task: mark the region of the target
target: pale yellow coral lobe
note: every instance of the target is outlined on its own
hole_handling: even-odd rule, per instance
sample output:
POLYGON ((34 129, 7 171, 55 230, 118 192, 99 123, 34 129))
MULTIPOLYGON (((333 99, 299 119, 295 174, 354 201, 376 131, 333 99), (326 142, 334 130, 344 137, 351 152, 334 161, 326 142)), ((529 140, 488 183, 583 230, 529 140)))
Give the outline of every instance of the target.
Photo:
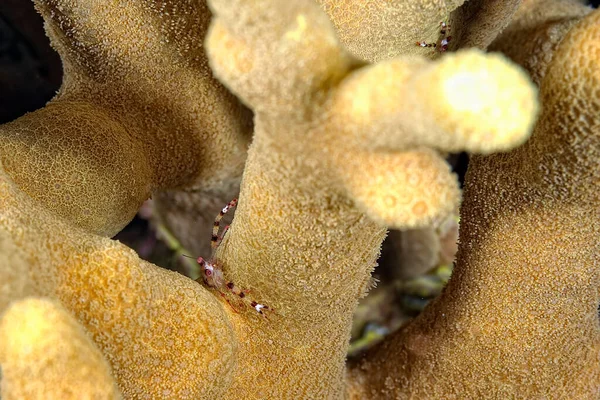
POLYGON ((238 1, 222 3, 218 2, 211 3, 216 10, 228 18, 215 18, 207 38, 207 52, 220 78, 228 82, 228 86, 256 113, 281 113, 302 120, 310 110, 323 101, 323 95, 344 76, 357 62, 339 46, 330 21, 315 5, 308 2, 282 2, 274 5, 269 1, 261 1, 251 4, 238 1), (276 24, 265 23, 277 12, 281 21, 276 24), (297 34, 299 30, 305 31, 300 42, 297 34), (248 24, 256 19, 256 24, 248 24))
POLYGON ((36 6, 46 20, 46 30, 63 61, 64 79, 60 91, 48 106, 0 128, 0 156, 7 172, 22 190, 53 212, 83 228, 110 237, 130 221, 139 207, 155 190, 178 187, 217 188, 221 181, 241 174, 251 127, 251 114, 214 79, 208 67, 202 41, 211 15, 203 2, 194 0, 176 1, 130 1, 117 6, 114 2, 87 0, 38 0, 36 6))
POLYGON ((149 160, 145 157, 142 145, 130 137, 124 126, 111 117, 107 111, 85 102, 55 102, 47 105, 43 111, 44 117, 40 118, 36 113, 30 113, 2 127, 3 136, 0 154, 5 170, 22 189, 26 193, 43 205, 49 206, 59 217, 77 222, 81 226, 107 236, 118 232, 125 222, 121 217, 134 215, 152 190, 152 172, 149 160))
POLYGON ((1 395, 4 400, 30 399, 67 400, 84 399, 111 400, 122 398, 112 378, 110 369, 102 354, 73 317, 59 303, 46 299, 28 298, 15 303, 5 311, 0 320, 0 362, 2 366, 2 376, 1 395))
POLYGON ((462 51, 449 54, 435 63, 410 59, 396 59, 366 67, 352 73, 343 81, 335 95, 334 106, 340 130, 349 131, 348 138, 357 138, 361 147, 383 150, 406 150, 419 145, 455 152, 463 150, 480 153, 486 153, 509 149, 525 141, 528 137, 538 112, 536 90, 525 73, 499 54, 485 55, 477 51, 462 51))

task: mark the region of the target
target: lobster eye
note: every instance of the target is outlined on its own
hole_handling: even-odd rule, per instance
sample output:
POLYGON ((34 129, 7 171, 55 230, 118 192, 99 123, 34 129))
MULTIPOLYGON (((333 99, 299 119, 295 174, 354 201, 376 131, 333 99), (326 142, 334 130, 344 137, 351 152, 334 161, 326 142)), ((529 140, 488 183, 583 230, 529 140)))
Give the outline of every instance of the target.
POLYGON ((208 269, 205 270, 205 275, 210 276, 212 275, 212 271, 208 269))

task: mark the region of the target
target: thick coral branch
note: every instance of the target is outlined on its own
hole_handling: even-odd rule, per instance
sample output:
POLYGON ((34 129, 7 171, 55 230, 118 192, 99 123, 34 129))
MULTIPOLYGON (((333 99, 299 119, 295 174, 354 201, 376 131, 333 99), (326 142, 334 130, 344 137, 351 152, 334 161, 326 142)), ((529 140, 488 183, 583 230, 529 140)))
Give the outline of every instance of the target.
POLYGON ((476 51, 451 53, 436 63, 408 59, 397 59, 362 68, 349 75, 338 88, 333 106, 340 119, 339 124, 344 134, 359 141, 358 145, 366 148, 399 151, 421 146, 447 151, 465 151, 486 153, 509 149, 523 142, 528 138, 537 114, 537 104, 533 87, 525 74, 499 55, 488 56, 476 51))
POLYGON ((242 1, 210 2, 216 13, 216 17, 210 29, 207 39, 207 49, 211 64, 218 72, 220 79, 227 83, 229 88, 257 113, 285 113, 288 117, 295 116, 302 119, 316 103, 323 101, 323 95, 342 78, 355 61, 338 44, 335 32, 328 18, 315 5, 308 2, 278 2, 265 0, 249 4, 242 1))
MULTIPOLYGON (((389 94, 380 88, 370 91, 366 86, 374 83, 359 80, 353 87, 351 79, 363 71, 338 43, 330 25, 312 1, 281 2, 273 1, 227 3, 216 0, 212 5, 216 17, 207 40, 211 65, 218 77, 256 111, 255 134, 244 173, 239 204, 233 224, 217 252, 226 278, 241 288, 249 288, 252 299, 276 309, 267 319, 261 319, 254 309, 244 306, 239 314, 230 313, 239 338, 253 338, 240 344, 240 363, 229 395, 259 398, 270 392, 272 397, 335 398, 342 396, 341 382, 352 313, 359 297, 369 288, 370 277, 387 225, 406 227, 424 224, 453 211, 459 196, 456 182, 438 153, 426 146, 434 141, 416 142, 411 132, 402 146, 400 133, 380 130, 389 149, 373 148, 348 132, 370 129, 375 137, 380 119, 401 120, 406 114, 393 115, 394 102, 414 88, 421 91, 413 105, 424 115, 429 104, 447 106, 425 95, 432 87, 408 84, 389 94), (359 103, 373 99, 372 92, 391 97, 377 100, 390 106, 379 114, 375 107, 366 110, 358 127, 353 126, 358 118, 342 118, 346 105, 339 101, 342 95, 359 103), (270 363, 256 363, 252 361, 261 350, 272 354, 270 363)), ((475 66, 488 68, 491 76, 499 75, 500 85, 517 82, 519 97, 527 107, 513 111, 521 125, 508 135, 513 146, 528 135, 535 108, 535 93, 519 73, 504 63, 497 73, 491 71, 498 63, 493 60, 475 66)), ((364 69, 364 75, 379 73, 383 85, 394 80, 395 70, 384 65, 364 69)), ((423 58, 388 65, 408 64, 407 71, 430 64, 423 58)), ((458 133, 471 122, 458 119, 451 128, 458 133)), ((461 53, 455 59, 466 62, 473 53, 461 53)), ((478 71, 465 68, 461 70, 466 79, 478 71)), ((477 109, 475 101, 465 102, 461 107, 477 109)), ((481 141, 503 142, 492 134, 481 141)), ((486 56, 478 54, 475 59, 485 60, 486 56)), ((490 108, 489 113, 499 113, 498 109, 490 108)))
POLYGON ((353 310, 359 297, 363 295, 370 285, 370 275, 386 230, 361 214, 343 194, 333 190, 289 149, 282 149, 259 135, 253 142, 243 180, 240 200, 234 221, 216 256, 223 262, 226 276, 242 288, 248 288, 252 299, 276 309, 266 320, 247 307, 237 306, 242 315, 232 315, 241 344, 237 378, 229 391, 230 397, 265 398, 340 398, 343 385, 343 368, 353 310), (267 353, 269 357, 269 363, 259 362, 267 353))
POLYGON ((455 176, 451 171, 449 165, 442 159, 437 151, 422 146, 410 151, 400 152, 374 152, 348 148, 347 153, 341 152, 331 167, 336 174, 335 182, 342 187, 347 196, 353 200, 356 206, 372 219, 383 225, 399 229, 421 227, 439 222, 456 208, 460 198, 460 192, 455 176))

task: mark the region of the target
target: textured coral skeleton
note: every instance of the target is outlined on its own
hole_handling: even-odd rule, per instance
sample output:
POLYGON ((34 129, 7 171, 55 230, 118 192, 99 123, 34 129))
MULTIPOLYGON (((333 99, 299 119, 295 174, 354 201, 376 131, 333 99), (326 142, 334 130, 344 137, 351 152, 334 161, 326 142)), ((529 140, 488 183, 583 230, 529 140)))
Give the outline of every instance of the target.
POLYGON ((485 1, 388 1, 223 1, 132 1, 120 5, 90 0, 37 0, 47 31, 64 62, 65 78, 59 95, 44 108, 0 127, 0 243, 2 399, 55 394, 60 397, 211 399, 318 398, 330 399, 405 398, 597 398, 600 384, 600 330, 598 326, 599 249, 600 149, 599 97, 600 14, 575 1, 523 1, 485 1), (464 150, 475 154, 469 168, 461 211, 460 244, 455 271, 445 291, 419 317, 356 362, 345 364, 353 311, 370 286, 372 272, 388 227, 413 228, 436 224, 453 212, 462 194, 442 154, 464 150), (249 312, 235 312, 221 292, 141 260, 130 248, 107 238, 123 226, 150 192, 171 188, 188 188, 225 197, 235 187, 244 164, 235 219, 225 235, 217 235, 214 257, 226 266, 227 279, 277 310, 277 323, 249 312), (452 25, 453 51, 422 57, 416 40, 437 41, 441 19, 452 25), (504 56, 480 52, 506 27, 493 46, 524 66, 533 79, 504 56), (42 359, 45 373, 34 380, 23 372, 39 369, 42 359), (35 328, 43 328, 49 341, 34 342, 35 328), (249 107, 254 113, 254 132, 249 144, 249 107), (79 355, 76 359, 62 357, 60 349, 79 355), (89 374, 68 374, 85 365, 89 374), (53 315, 48 325, 39 315, 53 315))

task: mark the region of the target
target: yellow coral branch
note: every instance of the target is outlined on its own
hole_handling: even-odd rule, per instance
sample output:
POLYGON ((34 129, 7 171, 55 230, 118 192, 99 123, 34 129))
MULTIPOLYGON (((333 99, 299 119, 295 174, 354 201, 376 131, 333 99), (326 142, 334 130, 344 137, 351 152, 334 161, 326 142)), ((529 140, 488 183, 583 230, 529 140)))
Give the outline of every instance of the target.
POLYGON ((287 2, 261 1, 251 4, 240 1, 232 2, 209 2, 216 11, 216 17, 207 35, 207 50, 211 64, 228 87, 256 112, 282 113, 304 119, 303 114, 317 102, 322 101, 322 95, 343 76, 355 61, 339 45, 330 21, 315 4, 308 2, 287 2))
MULTIPOLYGON (((253 299, 276 309, 272 319, 262 319, 253 308, 242 307, 240 314, 231 314, 238 337, 242 338, 239 367, 228 395, 254 398, 273 397, 339 398, 342 393, 341 380, 352 312, 367 288, 386 226, 411 227, 426 224, 454 210, 460 194, 455 181, 439 153, 427 147, 443 133, 457 138, 458 146, 451 139, 439 138, 439 142, 453 148, 474 147, 468 140, 481 142, 480 151, 513 146, 527 138, 535 110, 535 92, 520 71, 493 57, 466 52, 435 65, 424 59, 408 59, 363 69, 338 43, 331 26, 313 1, 210 2, 216 16, 207 39, 209 58, 217 76, 255 110, 255 136, 248 155, 235 219, 215 257, 221 262, 226 279, 240 288, 248 288, 253 299), (518 126, 506 132, 481 132, 468 119, 452 118, 447 100, 427 94, 431 89, 443 86, 442 66, 456 66, 461 76, 475 78, 470 86, 466 78, 455 90, 482 97, 484 116, 500 114, 508 96, 515 93, 526 107, 507 109, 518 126), (419 115, 433 114, 440 128, 421 144, 410 131, 402 144, 403 135, 389 125, 387 131, 378 126, 382 120, 398 121, 407 118, 395 103, 404 96, 416 96, 411 104, 419 115), (431 84, 403 83, 408 74, 400 69, 396 90, 384 91, 385 83, 395 82, 395 68, 405 63, 407 72, 431 66, 423 75, 435 80, 431 84), (502 106, 492 107, 488 94, 474 87, 484 79, 481 67, 500 82, 490 82, 490 94, 500 98, 502 106), (361 115, 342 117, 351 101, 358 105, 373 102, 361 115), (380 133, 383 145, 375 148, 357 139, 362 134, 373 139, 380 133), (259 353, 269 351, 270 363, 253 363, 259 353), (368 79, 352 81, 355 76, 379 77, 382 86, 368 79), (312 378, 302 372, 312 370, 312 378), (430 104, 440 109, 429 110, 430 104)), ((470 116, 481 110, 480 103, 461 100, 460 93, 455 93, 459 101, 451 105, 470 116)), ((430 123, 417 120, 414 125, 430 123)))
POLYGON ((453 53, 434 63, 409 59, 398 59, 363 68, 349 75, 338 88, 333 107, 340 115, 339 128, 346 136, 345 140, 356 138, 359 146, 372 149, 401 150, 422 146, 453 152, 464 151, 488 153, 511 148, 525 141, 528 137, 536 117, 538 107, 534 95, 535 90, 526 75, 500 55, 485 55, 476 51, 453 53))

